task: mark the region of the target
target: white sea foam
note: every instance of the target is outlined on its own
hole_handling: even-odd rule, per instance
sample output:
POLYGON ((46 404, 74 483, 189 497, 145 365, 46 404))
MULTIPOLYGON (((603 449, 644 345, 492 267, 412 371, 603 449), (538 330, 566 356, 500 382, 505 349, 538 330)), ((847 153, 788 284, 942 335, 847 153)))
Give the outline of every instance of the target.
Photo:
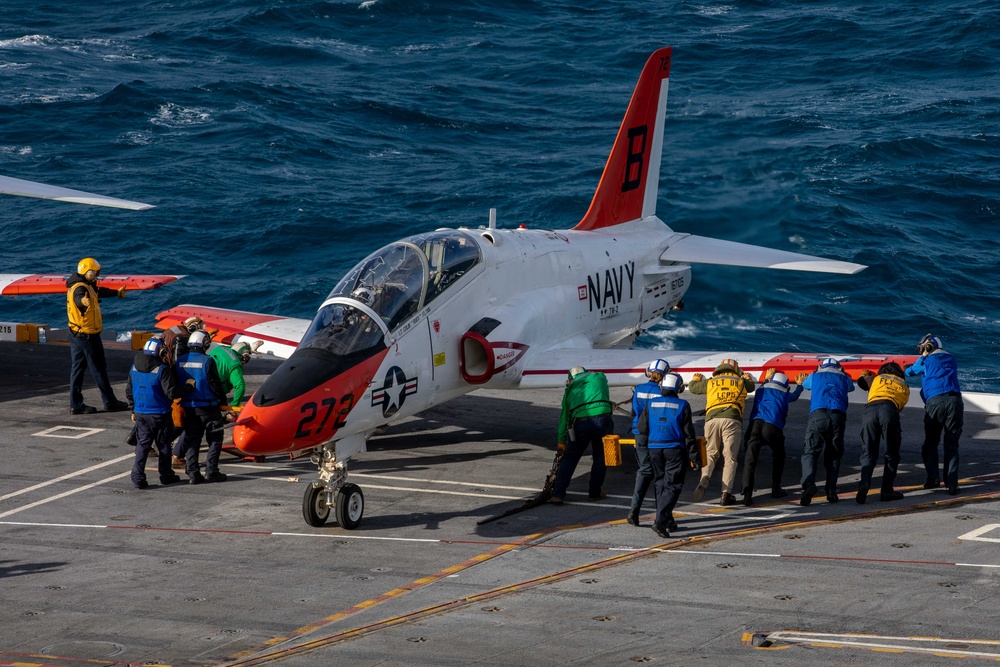
POLYGON ((209 111, 205 109, 182 107, 173 103, 167 103, 159 107, 155 116, 149 121, 154 124, 169 127, 178 127, 203 124, 211 122, 213 120, 209 111))

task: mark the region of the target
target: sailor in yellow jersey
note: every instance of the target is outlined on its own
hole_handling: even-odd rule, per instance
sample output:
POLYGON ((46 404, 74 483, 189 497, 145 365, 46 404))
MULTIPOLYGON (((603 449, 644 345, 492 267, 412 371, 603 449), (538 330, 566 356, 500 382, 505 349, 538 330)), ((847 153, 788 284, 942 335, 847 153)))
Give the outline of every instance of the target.
POLYGON ((726 359, 716 367, 711 378, 706 380, 700 373, 694 374, 688 387, 691 392, 697 394, 707 394, 706 413, 704 425, 707 459, 701 473, 701 478, 694 492, 694 501, 701 501, 709 485, 714 469, 720 458, 724 459, 720 505, 735 505, 733 491, 736 478, 738 456, 742 435, 742 421, 746 396, 755 390, 755 383, 750 373, 742 373, 738 363, 731 359, 726 359))
POLYGON ((888 362, 880 367, 877 375, 865 370, 857 382, 860 389, 868 391, 868 401, 862 413, 861 450, 861 477, 856 498, 858 504, 865 504, 878 456, 882 453, 884 460, 880 501, 901 500, 904 496, 893 487, 900 459, 901 439, 901 424, 899 414, 908 401, 910 390, 906 383, 903 369, 896 362, 888 362))
POLYGON ((124 297, 125 287, 115 290, 98 286, 97 281, 101 267, 95 259, 87 257, 78 263, 77 272, 67 279, 67 312, 71 355, 70 404, 72 414, 91 414, 97 412, 96 408, 84 404, 82 390, 84 370, 89 367, 93 378, 101 393, 106 411, 119 411, 128 409, 128 404, 116 398, 107 375, 107 368, 103 345, 100 335, 103 329, 103 323, 100 305, 100 297, 124 297))

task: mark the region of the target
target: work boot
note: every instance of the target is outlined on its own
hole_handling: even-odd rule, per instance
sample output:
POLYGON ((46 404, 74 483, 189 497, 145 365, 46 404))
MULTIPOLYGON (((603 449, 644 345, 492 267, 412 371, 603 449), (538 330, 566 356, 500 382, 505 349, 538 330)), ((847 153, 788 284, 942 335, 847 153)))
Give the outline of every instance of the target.
POLYGON ((606 498, 608 494, 602 489, 597 496, 588 496, 588 500, 596 502, 606 498))
POLYGON ((145 479, 134 484, 135 489, 144 489, 148 488, 149 484, 145 479))
POLYGON ((189 475, 188 483, 191 485, 201 484, 201 483, 205 482, 205 479, 200 472, 196 472, 196 473, 189 475))
POLYGON ((177 475, 173 475, 172 477, 160 478, 160 484, 164 486, 178 483, 182 481, 181 477, 177 475))
POLYGON ((781 498, 785 497, 790 494, 781 487, 774 487, 770 495, 774 498, 781 498))
POLYGON ((826 497, 829 503, 833 504, 839 502, 839 497, 836 491, 832 490, 827 490, 826 497))
POLYGON ((113 400, 105 405, 105 409, 109 412, 113 412, 124 411, 129 409, 128 403, 118 400, 113 400))
POLYGON ((185 469, 185 462, 184 458, 177 456, 173 456, 172 461, 171 468, 181 470, 185 469))
POLYGON ((708 484, 706 483, 703 485, 700 481, 693 493, 693 500, 696 502, 700 502, 704 497, 708 484))
POLYGON ((856 504, 865 504, 867 499, 868 489, 867 487, 859 487, 856 497, 856 504))
POLYGON ((727 492, 723 492, 720 501, 720 506, 731 506, 736 504, 735 500, 732 494, 727 492))
POLYGON ((747 507, 752 506, 753 502, 753 492, 749 490, 743 491, 743 499, 742 504, 747 507))
POLYGON ((640 526, 639 519, 639 514, 638 510, 631 510, 626 520, 630 524, 636 526, 640 526))
POLYGON ((564 500, 562 497, 552 496, 551 496, 548 501, 550 504, 557 505, 562 505, 564 504, 564 500))
POLYGON ((653 531, 659 536, 665 538, 669 538, 670 534, 665 526, 661 526, 655 523, 652 527, 653 531))
POLYGON ((802 495, 800 499, 800 506, 809 506, 813 497, 814 497, 817 491, 817 486, 813 483, 809 483, 803 487, 802 495))
POLYGON ((940 481, 935 481, 927 480, 923 485, 922 489, 932 489, 936 488, 940 486, 940 481))
POLYGON ((666 522, 666 527, 668 531, 678 531, 679 527, 675 520, 671 518, 666 522))
POLYGON ((225 474, 218 471, 215 471, 207 474, 204 479, 207 483, 224 482, 229 476, 225 474))
POLYGON ((89 414, 93 414, 99 411, 94 407, 86 405, 82 405, 78 408, 71 409, 71 415, 89 414))
POLYGON ((904 494, 900 492, 893 490, 888 491, 882 491, 880 495, 880 500, 884 502, 889 501, 899 500, 904 498, 904 494))
POLYGON ((948 494, 954 496, 959 494, 960 490, 960 488, 956 485, 957 486, 952 486, 948 487, 948 494))

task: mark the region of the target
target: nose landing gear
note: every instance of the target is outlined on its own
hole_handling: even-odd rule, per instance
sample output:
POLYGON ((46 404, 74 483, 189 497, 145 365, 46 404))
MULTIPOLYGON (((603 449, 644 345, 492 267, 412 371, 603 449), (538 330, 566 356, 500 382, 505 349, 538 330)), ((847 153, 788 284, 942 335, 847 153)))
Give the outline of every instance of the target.
POLYGON ((333 443, 323 446, 319 452, 313 454, 313 462, 319 466, 319 481, 311 483, 306 489, 303 499, 303 517, 310 526, 319 527, 325 524, 332 508, 338 524, 344 529, 353 530, 360 525, 364 511, 364 494, 356 484, 346 482, 347 472, 345 463, 337 461, 333 443))

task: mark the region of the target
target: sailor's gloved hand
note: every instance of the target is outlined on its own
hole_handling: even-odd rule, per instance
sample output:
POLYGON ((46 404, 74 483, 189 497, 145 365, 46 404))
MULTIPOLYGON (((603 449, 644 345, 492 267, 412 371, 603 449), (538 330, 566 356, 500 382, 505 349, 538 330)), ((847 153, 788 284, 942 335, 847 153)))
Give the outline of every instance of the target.
POLYGON ((753 375, 748 372, 744 372, 741 377, 746 380, 754 381, 754 379, 753 375))
POLYGON ((136 421, 135 413, 133 412, 131 415, 131 421, 134 422, 136 421))
POLYGON ((776 369, 772 367, 773 368, 768 368, 765 374, 765 380, 770 381, 773 377, 776 371, 776 369))
POLYGON ((699 460, 698 461, 699 456, 697 455, 694 457, 689 457, 689 463, 691 467, 694 472, 700 472, 702 467, 699 460))
POLYGON ((807 373, 803 372, 800 372, 795 378, 794 382, 797 384, 801 385, 807 377, 807 373))
POLYGON ((193 388, 196 384, 196 380, 193 378, 188 378, 185 384, 193 388))
POLYGON ((565 443, 557 443, 557 451, 560 453, 565 453, 566 449, 565 443))
POLYGON ((126 291, 126 287, 127 286, 123 285, 117 290, 117 294, 118 298, 124 298, 126 291))
POLYGON ((699 382, 703 380, 704 380, 704 376, 700 373, 694 373, 692 376, 691 381, 694 382, 699 382))
POLYGON ((869 378, 874 376, 875 374, 870 370, 866 369, 861 372, 860 376, 862 377, 869 378))

